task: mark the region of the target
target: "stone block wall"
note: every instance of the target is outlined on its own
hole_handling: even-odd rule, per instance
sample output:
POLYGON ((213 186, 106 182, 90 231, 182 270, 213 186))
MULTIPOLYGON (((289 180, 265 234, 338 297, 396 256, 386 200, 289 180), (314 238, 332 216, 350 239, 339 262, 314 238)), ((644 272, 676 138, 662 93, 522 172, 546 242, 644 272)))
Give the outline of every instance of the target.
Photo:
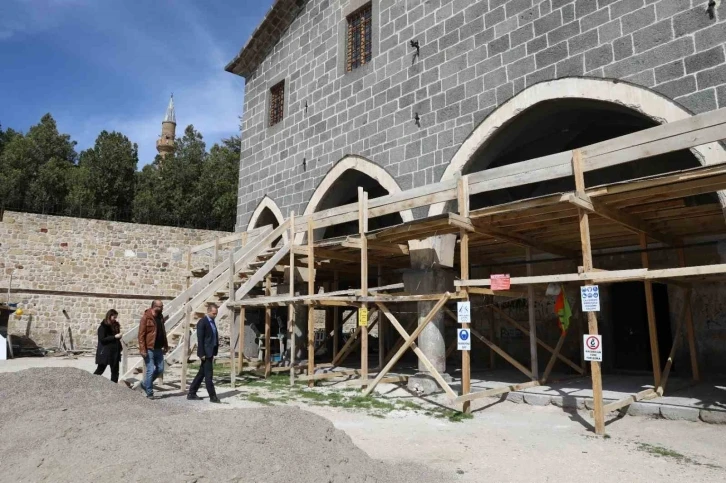
MULTIPOLYGON (((19 304, 29 314, 11 321, 11 333, 26 334, 41 345, 49 347, 57 344, 58 333, 67 322, 62 313, 64 308, 71 319, 70 325, 76 346, 95 346, 95 330, 108 309, 113 308, 119 311, 122 328, 127 330, 137 323, 140 316, 155 297, 171 300, 186 287, 188 271, 186 254, 189 248, 230 233, 104 221, 13 212, 5 212, 0 225, 0 268, 2 275, 0 290, 4 302, 12 273, 10 302, 19 304)), ((212 263, 211 250, 193 256, 193 267, 212 263)), ((225 256, 220 251, 220 261, 225 256)))
POLYGON ((342 68, 345 52, 342 40, 346 15, 354 7, 367 3, 362 0, 310 0, 267 58, 246 81, 237 229, 242 231, 265 194, 278 204, 285 217, 292 210, 300 214, 323 177, 337 161, 348 154, 361 155, 387 170, 404 190, 439 181, 456 151, 482 120, 516 94, 540 82, 569 77, 588 77, 617 79, 650 89, 692 112, 699 113, 726 106, 726 2, 719 2, 712 20, 706 12, 706 0, 373 0, 373 62, 348 73, 342 68), (267 106, 270 87, 284 79, 286 88, 285 120, 269 128, 267 106), (422 47, 417 59, 408 41, 416 39, 422 47), (414 122, 415 112, 421 116, 420 128, 414 122))

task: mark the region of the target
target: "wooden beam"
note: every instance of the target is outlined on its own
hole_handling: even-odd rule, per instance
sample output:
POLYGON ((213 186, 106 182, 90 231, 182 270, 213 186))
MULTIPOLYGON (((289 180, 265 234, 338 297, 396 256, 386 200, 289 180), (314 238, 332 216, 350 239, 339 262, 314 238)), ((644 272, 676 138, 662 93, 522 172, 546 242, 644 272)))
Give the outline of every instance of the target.
MULTIPOLYGON (((406 375, 398 375, 392 376, 385 377, 381 379, 380 384, 384 384, 389 383, 387 384, 403 383, 407 382, 410 376, 406 375)), ((360 386, 364 385, 364 381, 360 380, 352 380, 354 381, 349 381, 344 384, 347 386, 360 386)))
MULTIPOLYGON (((310 263, 308 265, 308 296, 315 294, 315 281, 314 262, 315 258, 314 251, 314 222, 310 219, 307 224, 308 259, 310 263)), ((314 336, 314 328, 315 308, 311 304, 308 308, 308 339, 307 343, 308 353, 308 374, 313 374, 315 363, 314 336)), ((314 386, 314 381, 308 381, 309 388, 314 386)))
MULTIPOLYGON (((612 402, 604 406, 603 409, 604 413, 607 413, 620 410, 621 409, 632 404, 632 403, 646 399, 651 399, 658 396, 653 389, 647 389, 636 394, 629 396, 617 401, 612 402)), ((591 418, 595 412, 592 411, 591 410, 591 418)))
MULTIPOLYGON (((460 276, 461 280, 467 280, 470 278, 469 261, 469 231, 475 231, 469 219, 469 204, 470 200, 469 191, 469 182, 467 176, 462 176, 458 182, 458 199, 459 213, 458 220, 452 219, 451 213, 449 223, 455 221, 454 225, 458 225, 461 228, 460 233, 460 268, 461 272, 460 276)), ((462 350, 462 396, 471 393, 471 363, 470 350, 462 350)), ((463 402, 463 412, 467 414, 471 412, 471 406, 469 401, 463 402)), ((462 329, 470 329, 470 323, 462 323, 462 329)), ((467 289, 465 287, 463 291, 466 301, 469 301, 467 289)))
MULTIPOLYGON (((561 348, 564 343, 567 333, 563 332, 560 337, 547 365, 544 373, 540 381, 543 385, 546 383, 557 359, 560 355, 561 348)), ((575 366, 578 373, 582 374, 583 372, 580 367, 575 366)))
MULTIPOLYGON (((361 297, 368 297, 368 242, 367 238, 368 224, 368 194, 362 187, 358 187, 359 215, 360 257, 361 277, 361 297)), ((368 344, 369 340, 368 323, 361 327, 361 380, 365 382, 368 378, 368 344)), ((361 308, 367 316, 368 306, 364 303, 361 308)), ((363 388, 367 387, 363 384, 363 388)))
POLYGON ((192 309, 191 305, 188 301, 185 310, 186 313, 185 318, 183 339, 180 341, 183 345, 182 373, 181 374, 180 389, 186 392, 187 388, 188 364, 190 348, 191 324, 191 319, 192 309))
MULTIPOLYGON (((599 362, 593 361, 591 364, 591 373, 593 389, 595 430, 596 434, 601 435, 605 434, 601 369, 599 362)), ((593 268, 589 220, 589 212, 581 208, 578 208, 579 227, 581 242, 581 248, 583 260, 583 266, 586 272, 591 272, 593 268)), ((572 152, 572 170, 574 174, 575 184, 577 192, 584 193, 586 188, 584 179, 584 175, 582 153, 579 149, 572 152)), ((594 335, 598 334, 598 324, 595 312, 588 312, 587 315, 588 320, 589 334, 594 335)), ((591 285, 593 282, 585 280, 585 285, 591 285)))
MULTIPOLYGON (((358 326, 355 332, 348 340, 344 346, 333 360, 332 366, 335 367, 340 366, 340 365, 354 349, 356 349, 361 342, 362 327, 358 326)), ((369 330, 372 330, 376 325, 380 319, 373 320, 372 316, 369 322, 369 330)))
POLYGON ((347 370, 333 371, 322 373, 310 375, 300 376, 298 379, 301 381, 314 381, 332 379, 339 377, 348 377, 352 376, 361 375, 362 371, 358 369, 347 370))
POLYGON ((527 296, 528 294, 527 292, 505 291, 494 291, 490 289, 475 287, 469 287, 467 291, 469 294, 488 295, 505 297, 514 298, 521 298, 527 296))
POLYGON ((468 232, 473 232, 476 230, 474 226, 468 216, 458 215, 454 213, 449 213, 449 225, 454 226, 468 232))
POLYGON ((382 370, 368 388, 364 391, 363 396, 368 396, 407 350, 410 346, 429 372, 451 399, 457 398, 456 394, 424 354, 414 342, 443 306, 448 301, 450 293, 446 293, 436 305, 432 309, 426 317, 414 331, 410 336, 403 328, 387 307, 381 303, 377 304, 380 309, 399 333, 405 340, 404 344, 382 370))
MULTIPOLYGON (((531 284, 527 286, 528 294, 528 313, 530 345, 530 355, 532 378, 534 380, 538 380, 539 378, 538 355, 537 346, 537 330, 535 316, 535 309, 534 288, 531 284)), ((527 262, 526 268, 528 276, 532 276, 533 273, 532 264, 527 262)), ((530 248, 527 248, 525 254, 527 261, 531 261, 532 257, 530 248)))
MULTIPOLYGON (((290 364, 290 386, 294 386, 295 382, 295 353, 296 349, 295 344, 296 335, 295 306, 291 302, 288 306, 288 324, 290 364)), ((289 263, 288 292, 291 297, 295 295, 295 258, 296 250, 302 247, 295 246, 295 234, 294 230, 295 222, 295 212, 291 210, 290 217, 290 221, 289 242, 291 246, 289 263)))
MULTIPOLYGON (((265 328, 264 326, 265 334, 265 376, 266 380, 271 374, 271 307, 265 307, 265 328)), ((270 296, 272 283, 270 275, 268 273, 265 283, 265 292, 266 296, 270 296)))
POLYGON ((478 234, 509 242, 525 248, 533 248, 539 251, 569 258, 573 258, 577 257, 577 253, 562 247, 538 240, 533 239, 527 236, 510 231, 505 231, 494 226, 474 219, 473 223, 475 228, 474 232, 478 234))
MULTIPOLYGON (((654 379, 654 387, 660 387, 661 372, 660 355, 657 333, 656 316, 654 304, 654 299, 652 285, 651 281, 645 279, 644 284, 648 324, 651 354, 654 379)), ((649 256, 647 250, 648 245, 646 233, 640 233, 640 245, 643 250, 641 253, 641 261, 644 268, 649 269, 649 256)))
MULTIPOLYGON (((693 381, 700 382, 700 374, 697 353, 697 348, 695 340, 695 333, 693 321, 692 312, 690 305, 690 289, 688 294, 689 300, 689 309, 686 313, 686 323, 687 337, 689 348, 693 381)), ((683 248, 679 247, 677 251, 680 266, 685 268, 685 254, 683 248)))
MULTIPOLYGON (((237 372, 236 365, 235 342, 237 342, 234 337, 234 328, 238 325, 239 319, 237 311, 233 309, 231 312, 230 335, 230 361, 231 365, 230 370, 230 383, 232 388, 234 388, 236 384, 236 378, 237 372)), ((229 296, 228 300, 234 302, 235 298, 235 280, 236 276, 235 269, 234 250, 230 250, 229 257, 229 265, 230 263, 229 273, 228 292, 229 296)), ((238 330, 243 330, 243 327, 239 327, 238 330)), ((242 348, 237 347, 241 352, 242 348)), ((239 335, 236 339, 239 340, 239 335)))
POLYGON ((637 234, 645 234, 655 240, 674 246, 682 244, 681 240, 662 233, 637 217, 609 207, 602 202, 590 198, 584 193, 579 192, 569 194, 568 201, 579 208, 583 209, 615 222, 627 228, 637 234))
MULTIPOLYGON (((334 360, 337 357, 339 345, 340 321, 340 311, 339 307, 334 307, 333 310, 333 356, 334 360)), ((339 288, 339 271, 334 271, 333 291, 337 291, 339 288)))
POLYGON ((530 388, 540 386, 539 381, 529 381, 529 382, 501 387, 493 388, 464 395, 458 397, 451 402, 455 404, 458 403, 466 402, 489 397, 493 397, 498 395, 530 388))
MULTIPOLYGON (((378 334, 378 352, 379 360, 378 367, 380 368, 384 367, 385 363, 385 337, 387 328, 385 324, 385 318, 379 315, 378 334)), ((380 262, 377 266, 377 285, 382 287, 383 283, 383 268, 380 262)))
POLYGON ((674 337, 672 346, 661 378, 660 383, 656 390, 658 396, 662 396, 664 392, 667 383, 674 358, 677 349, 681 338, 682 330, 684 323, 685 314, 690 310, 690 289, 686 291, 686 298, 685 296, 682 312, 676 324, 676 333, 674 337))

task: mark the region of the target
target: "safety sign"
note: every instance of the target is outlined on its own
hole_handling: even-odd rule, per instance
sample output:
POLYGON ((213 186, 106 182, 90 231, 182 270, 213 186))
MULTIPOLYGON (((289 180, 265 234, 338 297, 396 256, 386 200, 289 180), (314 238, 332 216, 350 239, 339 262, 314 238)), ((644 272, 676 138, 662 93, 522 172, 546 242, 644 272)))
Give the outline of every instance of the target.
POLYGON ((602 335, 584 335, 584 359, 587 361, 602 361, 602 335))
POLYGON ((509 274, 491 274, 491 289, 495 291, 509 290, 511 286, 511 279, 509 274))
POLYGON ((471 350, 471 333, 469 329, 457 329, 457 342, 458 350, 471 350))
POLYGON ((467 302, 457 302, 457 318, 459 323, 471 323, 471 306, 470 302, 466 301, 467 302))
POLYGON ((367 308, 363 307, 359 309, 359 326, 362 327, 367 327, 368 325, 368 312, 367 308))
POLYGON ((581 287, 581 296, 582 310, 585 312, 600 312, 600 302, 599 287, 596 285, 587 285, 581 287))

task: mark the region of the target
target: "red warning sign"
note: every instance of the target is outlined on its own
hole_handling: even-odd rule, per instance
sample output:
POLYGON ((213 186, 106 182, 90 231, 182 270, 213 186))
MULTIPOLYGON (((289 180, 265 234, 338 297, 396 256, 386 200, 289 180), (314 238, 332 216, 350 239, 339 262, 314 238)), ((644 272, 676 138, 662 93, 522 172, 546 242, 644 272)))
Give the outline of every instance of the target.
POLYGON ((495 291, 509 290, 511 285, 511 280, 509 274, 492 274, 491 277, 491 289, 495 291))

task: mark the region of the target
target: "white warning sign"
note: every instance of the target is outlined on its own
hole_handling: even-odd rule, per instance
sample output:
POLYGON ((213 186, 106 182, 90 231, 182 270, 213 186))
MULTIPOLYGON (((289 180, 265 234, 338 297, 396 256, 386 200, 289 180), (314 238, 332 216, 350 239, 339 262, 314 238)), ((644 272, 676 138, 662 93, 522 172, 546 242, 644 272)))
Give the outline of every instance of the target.
POLYGON ((584 359, 587 361, 602 361, 602 335, 583 335, 584 343, 584 359))
POLYGON ((587 285, 581 287, 581 298, 582 308, 583 312, 600 312, 600 296, 599 287, 596 285, 587 285))
POLYGON ((457 329, 457 342, 458 350, 471 350, 471 333, 469 329, 457 329))
POLYGON ((459 323, 471 323, 471 306, 470 302, 466 301, 467 302, 457 302, 457 318, 459 323))

